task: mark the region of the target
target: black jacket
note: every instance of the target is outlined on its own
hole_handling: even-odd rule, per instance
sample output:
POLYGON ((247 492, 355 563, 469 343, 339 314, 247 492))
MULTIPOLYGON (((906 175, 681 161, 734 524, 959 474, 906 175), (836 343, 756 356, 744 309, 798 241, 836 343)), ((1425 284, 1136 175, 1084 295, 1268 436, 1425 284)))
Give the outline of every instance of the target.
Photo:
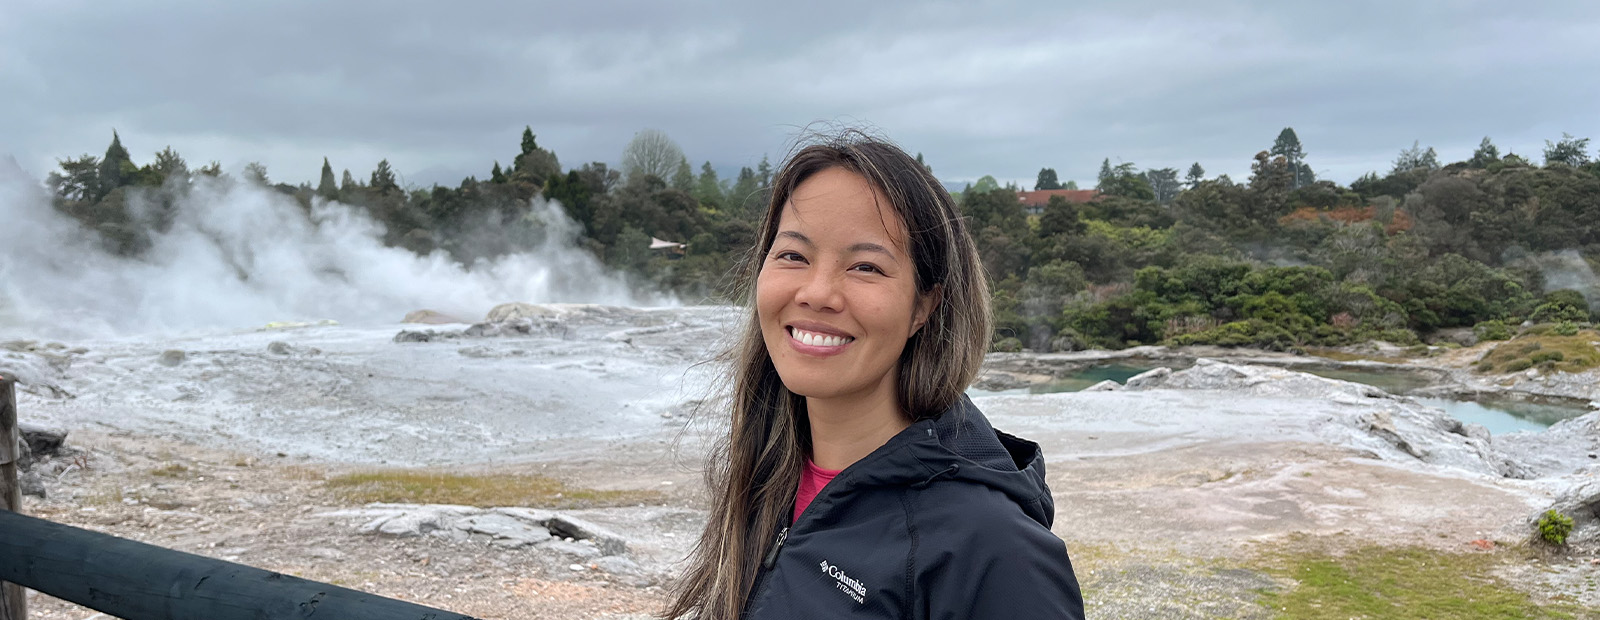
POLYGON ((966 397, 936 418, 916 422, 867 456, 847 468, 827 485, 767 553, 747 604, 746 619, 881 618, 951 620, 1084 618, 1081 594, 1063 541, 1052 533, 1053 500, 1045 483, 1044 460, 1037 444, 996 431, 966 397))

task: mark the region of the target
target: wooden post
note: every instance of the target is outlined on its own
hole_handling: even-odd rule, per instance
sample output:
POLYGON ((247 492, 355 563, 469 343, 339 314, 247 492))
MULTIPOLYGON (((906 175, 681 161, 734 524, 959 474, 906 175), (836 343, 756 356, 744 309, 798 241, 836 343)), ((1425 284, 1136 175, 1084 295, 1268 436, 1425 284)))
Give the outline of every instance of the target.
MULTIPOLYGON (((18 478, 21 439, 16 410, 14 380, 0 375, 0 511, 22 512, 21 488, 18 478)), ((7 582, 0 582, 0 620, 26 620, 26 590, 19 585, 7 582)))

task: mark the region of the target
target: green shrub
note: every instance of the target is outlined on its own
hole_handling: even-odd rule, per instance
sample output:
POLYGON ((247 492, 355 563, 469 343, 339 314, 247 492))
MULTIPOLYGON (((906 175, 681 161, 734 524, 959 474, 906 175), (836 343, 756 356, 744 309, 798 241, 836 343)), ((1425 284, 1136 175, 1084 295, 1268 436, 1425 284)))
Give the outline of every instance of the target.
POLYGON ((1564 361, 1565 355, 1560 351, 1542 351, 1533 355, 1528 360, 1535 365, 1545 362, 1557 362, 1564 361))
POLYGON ((1575 323, 1568 321, 1558 324, 1553 330, 1555 334, 1563 336, 1571 336, 1576 335, 1579 330, 1579 326, 1575 323))
POLYGON ((1497 320, 1482 321, 1474 327, 1474 331, 1480 341, 1501 341, 1511 339, 1512 335, 1511 329, 1502 322, 1497 320))
POLYGON ((1000 340, 993 345, 991 349, 994 352, 1020 352, 1022 349, 1022 343, 1018 338, 1012 337, 1007 337, 1000 340))
POLYGON ((1508 373, 1522 371, 1532 367, 1533 363, 1527 359, 1518 359, 1507 363, 1503 370, 1508 373))
POLYGON ((1550 508, 1541 516, 1537 524, 1540 539, 1555 546, 1562 546, 1566 544, 1567 538, 1573 528, 1574 520, 1550 508))

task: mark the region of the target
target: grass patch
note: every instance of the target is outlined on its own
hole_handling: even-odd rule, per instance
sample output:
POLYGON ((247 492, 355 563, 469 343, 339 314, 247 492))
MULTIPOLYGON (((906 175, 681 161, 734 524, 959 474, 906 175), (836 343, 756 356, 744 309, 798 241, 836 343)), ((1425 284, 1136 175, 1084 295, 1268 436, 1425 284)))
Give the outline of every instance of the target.
POLYGON ((1476 364, 1477 371, 1489 373, 1496 372, 1502 373, 1515 372, 1535 367, 1547 371, 1580 372, 1600 366, 1600 348, 1591 343, 1600 342, 1600 331, 1584 329, 1565 335, 1559 330, 1547 325, 1530 328, 1515 338, 1498 344, 1476 364))
POLYGON ((1262 603, 1284 618, 1316 620, 1338 620, 1392 618, 1439 620, 1491 618, 1516 619, 1592 619, 1600 616, 1571 605, 1542 606, 1533 602, 1528 595, 1503 584, 1491 575, 1491 569, 1505 560, 1504 553, 1453 553, 1413 548, 1368 547, 1342 555, 1311 554, 1279 557, 1269 572, 1295 580, 1299 584, 1285 591, 1264 593, 1262 603))
POLYGON ((345 474, 328 478, 325 484, 343 498, 352 502, 419 503, 454 504, 483 507, 520 506, 564 509, 662 503, 664 499, 659 492, 638 490, 608 491, 570 487, 559 481, 545 476, 508 474, 463 475, 405 470, 387 470, 345 474))
POLYGON ((177 478, 188 477, 191 472, 189 468, 179 463, 168 463, 170 464, 150 470, 150 474, 155 476, 173 478, 177 478))

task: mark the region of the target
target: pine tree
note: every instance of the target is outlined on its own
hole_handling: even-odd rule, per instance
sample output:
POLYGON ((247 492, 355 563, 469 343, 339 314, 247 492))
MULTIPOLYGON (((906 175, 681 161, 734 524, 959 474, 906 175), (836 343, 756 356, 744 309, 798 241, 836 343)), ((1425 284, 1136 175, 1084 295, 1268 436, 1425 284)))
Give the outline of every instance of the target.
POLYGON ((741 210, 750 208, 759 200, 761 187, 758 183, 756 172, 747 166, 741 168, 731 192, 730 203, 741 210))
POLYGON ((1112 168, 1109 163, 1109 158, 1105 158, 1099 171, 1096 188, 1104 192, 1110 188, 1116 176, 1112 168))
POLYGON ((766 188, 770 187, 772 179, 772 169, 768 157, 764 154, 756 170, 757 174, 757 179, 761 188, 766 188))
POLYGON ((922 165, 925 170, 931 174, 932 170, 931 166, 925 162, 922 152, 918 152, 916 156, 916 160, 918 164, 922 165))
POLYGON ((506 177, 498 161, 496 161, 492 169, 490 179, 491 183, 503 184, 507 181, 506 177))
POLYGON ((525 130, 521 139, 521 155, 527 155, 534 152, 539 148, 537 144, 535 136, 531 130, 531 126, 525 126, 525 130))
POLYGON ((270 185, 267 167, 259 162, 251 162, 246 164, 243 175, 245 179, 263 186, 270 185))
POLYGON ((381 194, 399 190, 395 176, 386 158, 378 163, 376 169, 370 174, 369 187, 373 190, 381 194))
POLYGON ((1300 141, 1292 128, 1286 127, 1281 131, 1269 153, 1274 156, 1284 157, 1290 169, 1294 173, 1291 178, 1291 189, 1296 189, 1313 181, 1303 176, 1302 170, 1309 171, 1309 167, 1302 166, 1305 155, 1300 141))
POLYGON ((704 206, 715 208, 725 205, 725 197, 717 174, 708 160, 703 165, 693 193, 695 198, 704 206))
POLYGON ((359 186, 351 173, 348 169, 344 169, 341 180, 340 190, 342 195, 346 195, 350 192, 355 191, 359 186))
POLYGON ((681 191, 692 193, 695 188, 695 178, 690 164, 686 157, 680 157, 680 161, 677 165, 676 170, 671 180, 672 187, 681 191))
POLYGON ((186 181, 188 177, 189 171, 185 160, 175 151, 169 145, 155 154, 155 158, 152 168, 160 182, 164 182, 169 178, 176 176, 180 177, 186 181))
POLYGON ((108 148, 104 157, 100 160, 99 165, 95 200, 100 199, 113 190, 127 184, 131 181, 131 172, 135 170, 128 152, 121 143, 118 133, 114 129, 113 136, 113 141, 108 148))
POLYGON ((1195 161, 1189 169, 1186 178, 1187 183, 1190 189, 1194 189, 1204 178, 1205 171, 1199 163, 1195 161))
POLYGON ((339 191, 335 176, 329 161, 325 156, 320 179, 316 194, 328 200, 337 200, 339 191))
POLYGON ((1468 163, 1471 168, 1485 168, 1490 164, 1501 160, 1498 149, 1492 142, 1488 136, 1484 137, 1479 146, 1474 152, 1468 163))

